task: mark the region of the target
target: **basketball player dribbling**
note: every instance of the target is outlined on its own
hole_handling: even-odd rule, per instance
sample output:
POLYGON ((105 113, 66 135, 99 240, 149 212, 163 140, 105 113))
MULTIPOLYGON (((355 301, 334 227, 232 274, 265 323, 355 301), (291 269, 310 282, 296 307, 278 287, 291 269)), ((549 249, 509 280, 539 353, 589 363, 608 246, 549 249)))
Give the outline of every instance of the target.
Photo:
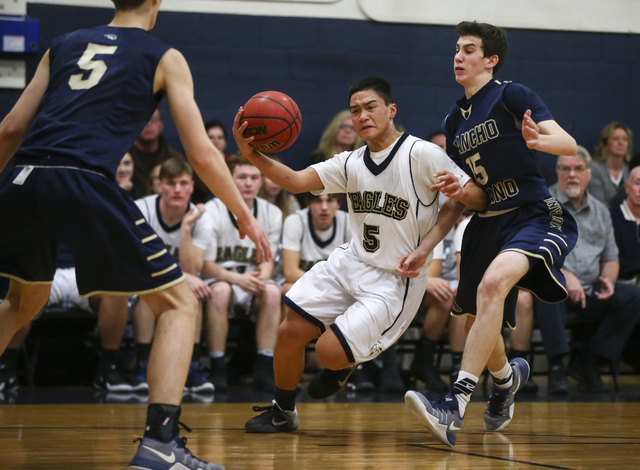
POLYGON ((197 304, 174 257, 167 253, 161 239, 154 233, 131 198, 117 186, 114 177, 118 164, 150 118, 165 93, 189 161, 210 189, 235 213, 240 230, 255 242, 258 253, 270 258, 269 240, 247 207, 232 180, 222 155, 215 149, 207 137, 194 97, 190 70, 183 56, 147 33, 154 26, 161 0, 115 0, 115 17, 109 25, 81 30, 57 38, 43 57, 30 84, 0 125, 0 172, 15 154, 15 163, 0 174, 0 216, 4 222, 0 235, 0 276, 11 278, 7 299, 0 304, 0 352, 4 351, 14 332, 33 318, 47 302, 54 272, 57 246, 60 241, 72 250, 76 263, 79 292, 83 297, 95 294, 139 294, 157 317, 157 328, 148 368, 149 396, 146 429, 130 468, 158 470, 183 469, 219 470, 223 467, 199 460, 185 447, 186 439, 179 436, 180 405, 193 347, 197 304))
POLYGON ((486 364, 495 381, 483 416, 487 431, 499 431, 508 425, 513 416, 515 394, 529 377, 529 364, 521 357, 508 362, 501 334, 503 320, 510 327, 515 327, 515 306, 519 287, 529 290, 546 302, 559 302, 567 298, 566 281, 560 269, 577 240, 577 228, 574 219, 550 193, 537 166, 536 150, 558 155, 576 155, 576 141, 557 124, 546 106, 530 89, 515 83, 498 81, 493 78, 506 59, 507 43, 505 32, 493 25, 463 21, 455 28, 459 35, 454 62, 455 80, 465 88, 465 96, 456 102, 443 124, 447 151, 453 160, 481 185, 490 197, 490 204, 484 212, 473 217, 465 230, 461 254, 460 281, 452 310, 452 315, 466 315, 468 332, 460 372, 451 392, 438 401, 430 401, 416 391, 407 391, 405 402, 422 423, 444 444, 454 446, 463 421, 466 405, 486 364))
POLYGON ((308 392, 313 397, 320 398, 337 392, 358 363, 373 359, 396 341, 411 323, 424 295, 426 284, 426 260, 435 246, 449 231, 466 205, 481 211, 487 203, 486 194, 453 163, 440 147, 397 130, 393 124, 397 109, 389 84, 381 78, 369 77, 354 82, 349 91, 349 106, 356 133, 368 144, 360 149, 341 153, 330 159, 297 172, 259 153, 250 146, 251 138, 243 138, 242 107, 238 112, 234 125, 234 136, 241 152, 275 183, 293 193, 310 191, 315 194, 347 193, 352 241, 334 250, 327 260, 319 262, 295 283, 284 299, 287 308, 286 317, 280 326, 274 356, 276 391, 272 406, 253 408, 262 413, 246 423, 245 430, 252 433, 290 432, 298 428, 299 422, 295 404, 298 383, 303 373, 305 346, 316 337, 317 358, 324 367, 309 385, 308 392), (438 214, 438 191, 446 185, 452 197, 438 214), (447 171, 444 180, 438 178, 439 173, 447 171))

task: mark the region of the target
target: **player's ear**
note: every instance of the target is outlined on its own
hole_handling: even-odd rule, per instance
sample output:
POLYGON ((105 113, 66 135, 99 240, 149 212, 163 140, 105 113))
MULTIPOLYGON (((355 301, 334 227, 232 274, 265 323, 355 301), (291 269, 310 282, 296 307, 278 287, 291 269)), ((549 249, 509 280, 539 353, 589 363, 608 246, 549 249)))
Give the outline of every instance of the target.
POLYGON ((397 106, 395 103, 391 103, 389 106, 390 115, 390 119, 394 119, 397 113, 397 106))
POLYGON ((499 62, 499 56, 494 54, 487 59, 489 59, 486 65, 485 64, 485 68, 489 68, 493 69, 499 62))

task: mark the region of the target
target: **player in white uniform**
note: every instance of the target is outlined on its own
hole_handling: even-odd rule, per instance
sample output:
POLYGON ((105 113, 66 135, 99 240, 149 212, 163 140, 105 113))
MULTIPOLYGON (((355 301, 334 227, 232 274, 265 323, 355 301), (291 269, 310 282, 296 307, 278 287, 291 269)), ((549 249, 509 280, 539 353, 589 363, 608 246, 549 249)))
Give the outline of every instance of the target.
MULTIPOLYGON (((161 164, 159 176, 160 181, 159 194, 145 197, 135 201, 146 221, 163 241, 166 250, 177 259, 189 286, 201 305, 209 296, 208 286, 197 276, 203 267, 204 256, 214 224, 212 219, 201 204, 197 206, 189 202, 194 189, 193 170, 187 161, 180 158, 173 158, 161 164)), ((156 321, 156 317, 145 303, 141 301, 136 304, 134 315, 134 329, 138 360, 138 367, 134 379, 134 389, 143 391, 146 387, 146 372, 156 321)), ((206 379, 199 360, 201 329, 202 321, 200 312, 197 324, 193 353, 185 389, 194 392, 214 392, 214 385, 206 379)))
MULTIPOLYGON (((210 285, 210 299, 206 305, 207 342, 211 361, 211 379, 218 390, 227 389, 225 352, 230 317, 237 313, 256 315, 256 339, 258 354, 253 376, 255 387, 266 391, 273 391, 273 352, 281 317, 281 288, 273 279, 274 260, 258 263, 256 259, 255 244, 247 238, 240 238, 235 218, 219 200, 215 199, 206 203, 205 207, 216 222, 210 234, 210 243, 206 251, 203 276, 210 285)), ((257 196, 262 183, 262 176, 258 168, 240 155, 230 157, 228 163, 233 179, 241 193, 244 200, 266 233, 273 253, 277 253, 282 231, 282 212, 277 206, 257 196)))
POLYGON ((296 389, 304 367, 303 350, 308 343, 317 337, 316 353, 324 368, 309 387, 315 382, 314 396, 329 395, 341 387, 357 363, 370 360, 394 343, 410 324, 419 306, 426 287, 426 261, 431 251, 451 228, 465 206, 451 199, 438 214, 438 190, 447 187, 455 190, 454 198, 480 211, 486 206, 486 195, 448 157, 438 146, 398 131, 393 122, 397 109, 388 83, 381 78, 370 77, 354 82, 349 93, 349 107, 356 132, 368 145, 351 152, 344 152, 326 161, 297 172, 262 155, 250 146, 251 138, 243 138, 242 107, 238 112, 234 125, 234 135, 241 151, 273 181, 293 193, 309 191, 315 194, 347 193, 352 241, 347 245, 336 249, 326 262, 318 263, 294 285, 284 301, 290 309, 279 330, 274 360, 276 383, 276 397, 272 406, 254 409, 265 412, 246 423, 246 432, 270 432, 293 431, 299 426, 295 407, 296 389), (451 171, 445 180, 439 178, 439 172, 451 171))
POLYGON ((286 218, 283 227, 282 245, 285 282, 282 287, 284 295, 290 290, 291 286, 317 263, 327 259, 334 249, 348 242, 351 236, 347 212, 339 210, 340 204, 339 195, 331 194, 316 196, 308 192, 305 198, 307 208, 296 211, 286 218))

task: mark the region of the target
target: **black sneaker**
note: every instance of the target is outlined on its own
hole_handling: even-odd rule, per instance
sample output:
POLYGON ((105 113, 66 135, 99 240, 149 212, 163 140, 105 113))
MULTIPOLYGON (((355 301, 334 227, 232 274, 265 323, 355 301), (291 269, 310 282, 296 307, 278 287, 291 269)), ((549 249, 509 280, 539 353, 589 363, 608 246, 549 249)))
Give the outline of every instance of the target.
POLYGON ((189 391, 195 393, 213 393, 215 389, 213 383, 207 378, 203 366, 197 361, 191 362, 185 387, 185 391, 189 391))
POLYGON ((104 364, 99 365, 94 380, 93 384, 95 388, 115 393, 125 393, 132 392, 133 388, 131 384, 119 371, 115 363, 104 364))
POLYGON ((148 361, 144 360, 139 361, 137 368, 133 376, 132 385, 132 390, 138 392, 148 392, 149 388, 147 380, 147 375, 148 361))
POLYGON ((19 385, 17 375, 15 372, 10 372, 4 365, 0 365, 0 391, 14 391, 18 389, 19 385))
POLYGON ((264 433, 291 432, 296 430, 299 425, 297 410, 290 411, 281 409, 274 399, 271 406, 254 406, 253 411, 258 412, 262 411, 263 413, 249 420, 245 425, 245 431, 248 433, 264 433))
POLYGON ((314 399, 323 399, 335 394, 346 385, 347 381, 352 373, 356 370, 355 364, 353 367, 335 371, 324 368, 317 373, 310 382, 307 389, 309 396, 314 399))
POLYGON ((209 379, 213 384, 216 391, 224 391, 228 389, 227 372, 225 357, 219 358, 212 358, 211 362, 209 379))
POLYGON ((584 391, 601 393, 609 390, 608 386, 602 382, 600 375, 597 369, 597 360, 594 354, 589 352, 582 352, 580 353, 575 353, 572 357, 567 368, 568 375, 579 382, 579 388, 584 391))
POLYGON ((397 366, 383 368, 380 374, 379 379, 378 390, 383 393, 403 393, 407 391, 397 366))
POLYGON ((178 437, 166 443, 147 437, 136 440, 140 442, 137 452, 129 463, 129 468, 145 470, 225 470, 222 466, 206 462, 199 459, 186 448, 187 437, 178 437))
POLYGON ((548 382, 547 393, 551 395, 565 395, 569 394, 569 389, 565 371, 563 364, 560 362, 553 365, 549 368, 548 377, 548 382))

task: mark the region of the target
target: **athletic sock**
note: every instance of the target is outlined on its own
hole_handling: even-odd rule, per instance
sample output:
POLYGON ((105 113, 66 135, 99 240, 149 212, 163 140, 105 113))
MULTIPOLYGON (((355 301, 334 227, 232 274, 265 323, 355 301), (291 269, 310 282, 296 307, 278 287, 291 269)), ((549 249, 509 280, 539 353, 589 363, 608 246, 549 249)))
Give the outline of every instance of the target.
POLYGON ((282 410, 292 411, 295 409, 295 405, 297 393, 297 389, 293 390, 284 390, 276 387, 275 394, 275 400, 282 410))
POLYGON ((452 390, 453 395, 457 398, 458 404, 459 414, 461 418, 464 417, 466 406, 468 403, 478 381, 478 377, 462 370, 461 370, 455 383, 452 390))
POLYGON ((505 362, 504 366, 498 371, 490 371, 494 382, 497 387, 502 388, 508 388, 512 386, 513 382, 513 374, 511 366, 509 362, 505 362))

